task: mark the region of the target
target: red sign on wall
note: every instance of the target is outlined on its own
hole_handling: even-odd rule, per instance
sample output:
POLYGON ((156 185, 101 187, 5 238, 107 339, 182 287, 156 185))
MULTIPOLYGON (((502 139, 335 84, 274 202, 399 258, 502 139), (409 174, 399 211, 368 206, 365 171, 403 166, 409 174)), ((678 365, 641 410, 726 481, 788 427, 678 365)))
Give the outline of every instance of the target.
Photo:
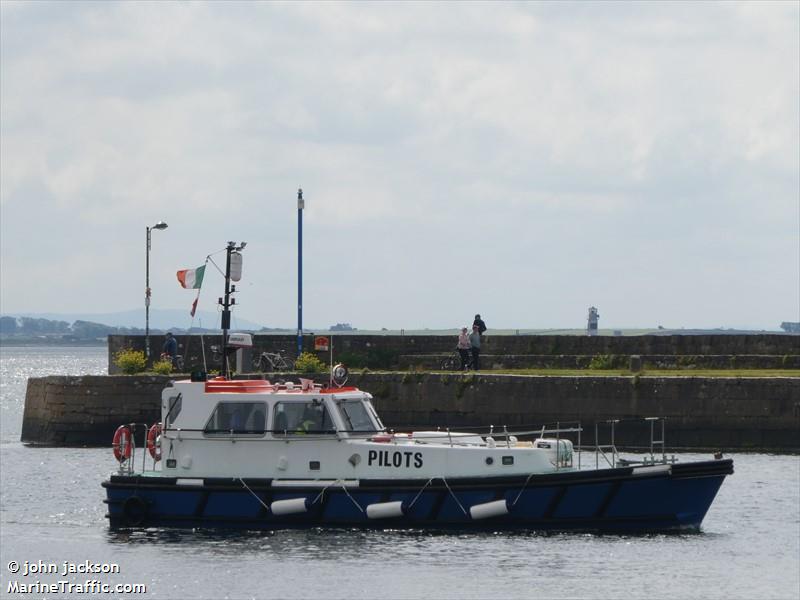
POLYGON ((316 336, 314 342, 314 347, 315 351, 329 351, 329 339, 324 336, 316 336))

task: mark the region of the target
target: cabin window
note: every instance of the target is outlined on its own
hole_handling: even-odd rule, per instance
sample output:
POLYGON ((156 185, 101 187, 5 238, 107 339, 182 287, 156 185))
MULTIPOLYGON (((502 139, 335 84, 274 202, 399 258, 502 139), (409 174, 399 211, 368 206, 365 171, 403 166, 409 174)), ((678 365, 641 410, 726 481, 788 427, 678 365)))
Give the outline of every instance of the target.
POLYGON ((274 435, 295 435, 331 433, 335 433, 335 428, 325 405, 320 401, 310 401, 308 402, 280 402, 276 403, 272 430, 274 435))
POLYGON ((204 429, 205 435, 255 434, 263 435, 265 431, 266 402, 223 402, 216 406, 204 429))
POLYGON ((383 427, 377 428, 375 423, 370 416, 375 412, 370 412, 366 403, 361 400, 343 400, 338 403, 346 431, 359 432, 374 432, 383 427))
POLYGON ((174 424, 182 408, 182 394, 178 394, 177 396, 172 396, 167 399, 167 412, 164 426, 167 428, 174 424))

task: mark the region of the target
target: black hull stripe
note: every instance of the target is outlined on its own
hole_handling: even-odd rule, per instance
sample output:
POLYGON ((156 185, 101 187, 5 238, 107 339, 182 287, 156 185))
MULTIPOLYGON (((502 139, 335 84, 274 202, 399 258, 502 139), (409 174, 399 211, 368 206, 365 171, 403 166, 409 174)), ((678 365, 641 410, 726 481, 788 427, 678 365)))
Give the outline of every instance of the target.
MULTIPOLYGON (((588 483, 619 482, 634 478, 638 479, 668 477, 675 479, 713 477, 734 473, 732 459, 713 461, 672 465, 671 474, 665 471, 632 476, 634 469, 630 467, 592 471, 568 472, 553 474, 535 475, 529 479, 526 475, 497 478, 448 478, 447 483, 452 491, 480 491, 493 490, 497 492, 521 487, 527 483, 526 488, 532 488, 557 485, 564 486, 588 483)), ((145 489, 165 489, 190 491, 205 490, 220 492, 224 491, 239 492, 244 488, 238 479, 228 478, 203 478, 203 486, 183 486, 177 484, 177 478, 165 477, 112 475, 109 480, 102 483, 103 487, 114 489, 127 489, 133 485, 145 489)), ((418 491, 427 483, 428 479, 407 479, 397 480, 375 479, 360 479, 357 491, 378 493, 385 496, 392 493, 408 493, 418 491)), ((272 479, 244 479, 253 492, 277 493, 278 489, 271 485, 272 479)), ((292 487, 287 480, 282 480, 281 493, 302 491, 308 493, 319 488, 310 488, 306 486, 292 487)), ((439 479, 435 479, 425 491, 447 492, 447 486, 439 479)), ((320 488, 330 484, 320 483, 320 488)))

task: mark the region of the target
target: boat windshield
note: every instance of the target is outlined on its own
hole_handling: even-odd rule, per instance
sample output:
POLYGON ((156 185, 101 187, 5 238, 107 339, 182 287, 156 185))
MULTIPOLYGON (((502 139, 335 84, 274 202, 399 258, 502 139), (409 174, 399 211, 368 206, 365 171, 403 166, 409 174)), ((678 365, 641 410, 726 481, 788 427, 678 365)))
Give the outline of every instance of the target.
POLYGON ((346 431, 361 432, 375 432, 383 429, 383 427, 374 411, 368 401, 357 399, 343 400, 338 403, 339 408, 346 431))
POLYGON ((330 434, 335 433, 335 427, 325 406, 319 399, 307 402, 276 402, 273 419, 273 435, 302 435, 311 433, 320 434, 330 434))

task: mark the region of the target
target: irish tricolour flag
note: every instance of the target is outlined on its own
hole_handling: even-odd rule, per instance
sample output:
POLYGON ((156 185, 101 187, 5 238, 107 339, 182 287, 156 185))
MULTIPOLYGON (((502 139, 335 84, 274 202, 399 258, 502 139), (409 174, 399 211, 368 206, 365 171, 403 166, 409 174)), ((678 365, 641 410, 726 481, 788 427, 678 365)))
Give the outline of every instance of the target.
POLYGON ((179 270, 177 273, 178 280, 182 287, 186 289, 197 289, 201 288, 205 269, 205 265, 194 269, 179 270))

